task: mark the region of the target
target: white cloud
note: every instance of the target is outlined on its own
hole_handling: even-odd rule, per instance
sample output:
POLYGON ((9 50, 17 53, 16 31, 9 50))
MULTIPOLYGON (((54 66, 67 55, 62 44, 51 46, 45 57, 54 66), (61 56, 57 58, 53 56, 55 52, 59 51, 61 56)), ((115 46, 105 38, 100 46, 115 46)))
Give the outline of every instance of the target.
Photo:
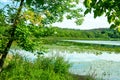
MULTIPOLYGON (((79 29, 88 29, 101 28, 109 28, 110 26, 110 24, 108 22, 106 17, 105 16, 97 17, 95 20, 93 14, 92 12, 92 14, 88 14, 84 17, 84 21, 82 25, 78 26, 74 23, 74 20, 68 20, 66 19, 61 23, 58 22, 53 24, 55 26, 61 27, 62 28, 66 28, 79 29)), ((86 9, 82 3, 81 3, 77 6, 80 7, 83 9, 84 12, 85 10, 86 9)), ((82 0, 82 1, 83 1, 84 0, 82 0)))
POLYGON ((93 14, 88 14, 84 17, 84 21, 82 25, 78 26, 74 23, 74 20, 68 20, 66 19, 61 23, 58 22, 53 24, 55 26, 61 27, 62 28, 66 28, 79 29, 89 29, 102 28, 109 28, 110 26, 111 25, 107 22, 107 18, 104 16, 98 17, 95 19, 94 20, 93 14))

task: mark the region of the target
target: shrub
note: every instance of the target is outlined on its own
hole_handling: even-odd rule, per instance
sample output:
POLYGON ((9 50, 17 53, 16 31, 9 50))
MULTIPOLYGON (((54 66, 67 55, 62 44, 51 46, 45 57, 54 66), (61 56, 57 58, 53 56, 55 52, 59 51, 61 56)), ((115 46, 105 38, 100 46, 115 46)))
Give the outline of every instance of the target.
POLYGON ((72 80, 72 78, 70 74, 69 75, 69 70, 70 64, 67 63, 69 62, 64 61, 63 58, 59 57, 55 57, 49 58, 40 57, 31 62, 31 61, 18 55, 14 55, 12 59, 7 66, 5 66, 3 71, 0 74, 0 80, 72 80))

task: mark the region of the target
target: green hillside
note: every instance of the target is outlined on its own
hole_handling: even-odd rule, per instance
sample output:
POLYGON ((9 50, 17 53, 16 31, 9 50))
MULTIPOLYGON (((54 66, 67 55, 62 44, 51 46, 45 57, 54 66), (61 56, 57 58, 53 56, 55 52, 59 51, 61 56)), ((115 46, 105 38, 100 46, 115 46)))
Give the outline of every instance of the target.
POLYGON ((118 40, 120 37, 120 33, 117 31, 112 29, 102 28, 98 29, 84 30, 70 29, 62 28, 58 28, 57 27, 53 28, 54 30, 54 34, 51 36, 58 37, 64 37, 70 39, 100 39, 107 40, 105 39, 110 40, 118 40))

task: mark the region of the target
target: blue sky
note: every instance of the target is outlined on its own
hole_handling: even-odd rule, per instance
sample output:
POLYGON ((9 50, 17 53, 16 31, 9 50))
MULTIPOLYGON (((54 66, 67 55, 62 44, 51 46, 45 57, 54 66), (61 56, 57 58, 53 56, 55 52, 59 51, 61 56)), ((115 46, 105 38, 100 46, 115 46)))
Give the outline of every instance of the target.
POLYGON ((9 2, 11 0, 1 0, 0 2, 9 2))
POLYGON ((0 0, 0 2, 3 4, 8 3, 13 0, 0 0))
POLYGON ((11 0, 0 0, 0 8, 2 8, 5 4, 10 3, 11 0))
MULTIPOLYGON (((58 22, 53 24, 55 26, 61 27, 64 28, 80 29, 84 30, 85 28, 85 30, 88 29, 102 28, 109 28, 110 26, 111 25, 107 22, 107 18, 104 16, 98 17, 95 19, 94 20, 93 13, 89 14, 88 14, 84 17, 84 21, 82 25, 78 26, 74 23, 74 20, 70 20, 64 19, 65 20, 61 23, 58 22)), ((1 3, 2 1, 2 5, 0 2, 0 8, 5 4, 10 2, 10 0, 0 0, 1 3)), ((81 0, 81 2, 78 6, 83 8, 84 11, 85 9, 85 8, 83 4, 82 3, 83 0, 81 0)))

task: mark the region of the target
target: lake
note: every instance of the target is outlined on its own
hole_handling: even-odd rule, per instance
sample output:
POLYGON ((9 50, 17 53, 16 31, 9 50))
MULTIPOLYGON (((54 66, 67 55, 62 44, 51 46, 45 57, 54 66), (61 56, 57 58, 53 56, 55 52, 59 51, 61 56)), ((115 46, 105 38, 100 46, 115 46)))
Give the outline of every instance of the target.
POLYGON ((84 43, 90 44, 94 44, 107 45, 111 45, 120 46, 120 41, 101 41, 97 40, 99 41, 95 40, 62 40, 64 41, 71 42, 84 43))
MULTIPOLYGON (((70 63, 72 64, 71 68, 69 70, 71 73, 81 75, 90 75, 94 76, 99 79, 106 80, 120 80, 119 75, 120 77, 120 68, 119 70, 120 64, 120 54, 116 54, 113 52, 112 51, 110 55, 108 52, 102 52, 102 54, 100 55, 96 55, 90 52, 91 53, 85 52, 80 52, 80 53, 73 51, 75 52, 63 51, 59 51, 59 49, 52 49, 54 50, 49 50, 46 54, 42 55, 46 57, 51 57, 55 56, 55 57, 57 56, 61 56, 70 63)), ((25 56, 31 60, 35 60, 33 59, 37 58, 34 54, 36 53, 32 53, 24 50, 11 50, 10 52, 18 53, 23 56, 25 56)))

